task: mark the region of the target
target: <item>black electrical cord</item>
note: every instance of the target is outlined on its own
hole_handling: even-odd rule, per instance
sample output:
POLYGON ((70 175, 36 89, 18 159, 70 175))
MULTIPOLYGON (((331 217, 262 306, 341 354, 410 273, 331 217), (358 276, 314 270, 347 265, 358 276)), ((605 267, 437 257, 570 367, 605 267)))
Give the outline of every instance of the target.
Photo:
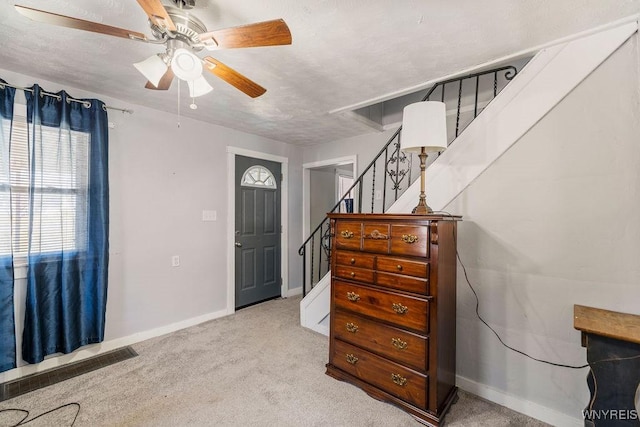
POLYGON ((70 427, 74 426, 80 411, 81 407, 79 403, 72 402, 57 407, 41 414, 27 421, 26 421, 30 414, 28 410, 13 408, 1 409, 0 413, 9 412, 18 412, 24 414, 24 417, 17 423, 9 427, 16 427, 25 425, 30 423, 44 416, 67 407, 72 407, 72 406, 77 408, 76 412, 70 427))
MULTIPOLYGON (((530 355, 505 343, 498 333, 483 319, 479 312, 479 298, 474 288, 471 283, 465 266, 461 259, 459 252, 456 250, 456 256, 463 270, 466 282, 474 295, 476 303, 475 306, 475 311, 478 318, 497 338, 503 346, 511 350, 535 361, 555 366, 573 369, 582 369, 590 366, 589 364, 581 365, 570 365, 548 361, 543 359, 537 358, 530 355)), ((441 214, 453 218, 453 215, 444 211, 433 212, 436 214, 441 214)), ((454 227, 453 232, 454 242, 456 239, 456 230, 454 227)))

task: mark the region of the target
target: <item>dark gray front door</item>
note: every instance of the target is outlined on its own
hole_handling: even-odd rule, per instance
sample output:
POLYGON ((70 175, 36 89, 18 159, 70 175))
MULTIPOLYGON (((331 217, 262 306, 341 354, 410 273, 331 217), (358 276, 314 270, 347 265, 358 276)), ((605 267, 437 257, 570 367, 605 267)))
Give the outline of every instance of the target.
POLYGON ((235 307, 239 308, 276 297, 281 296, 281 240, 280 181, 281 165, 278 163, 237 155, 235 169, 236 194, 235 207, 235 307))

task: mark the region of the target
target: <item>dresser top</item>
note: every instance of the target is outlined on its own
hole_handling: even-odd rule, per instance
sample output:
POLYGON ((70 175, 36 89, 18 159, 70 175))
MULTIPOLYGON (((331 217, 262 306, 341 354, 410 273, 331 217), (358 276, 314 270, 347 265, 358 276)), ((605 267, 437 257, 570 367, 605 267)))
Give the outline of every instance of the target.
POLYGON ((378 220, 382 221, 395 220, 408 221, 406 220, 423 221, 461 221, 462 217, 458 215, 434 214, 423 215, 409 214, 374 214, 366 213, 362 214, 344 213, 330 213, 326 215, 332 219, 364 220, 378 220))

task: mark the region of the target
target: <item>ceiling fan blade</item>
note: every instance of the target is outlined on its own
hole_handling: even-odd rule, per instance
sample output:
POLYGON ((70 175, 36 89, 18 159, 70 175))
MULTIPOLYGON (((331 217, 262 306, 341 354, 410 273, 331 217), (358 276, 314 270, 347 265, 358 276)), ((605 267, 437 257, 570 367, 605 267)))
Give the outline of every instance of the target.
POLYGON ((65 27, 82 30, 109 35, 130 39, 137 39, 146 41, 147 37, 141 33, 120 28, 66 16, 52 13, 19 5, 15 5, 16 10, 22 15, 32 20, 65 27))
POLYGON ((215 44, 208 43, 214 51, 217 48, 239 48, 284 45, 292 44, 292 39, 290 31, 286 23, 281 19, 268 21, 213 31, 205 33, 199 35, 200 40, 206 44, 212 40, 215 44))
POLYGON ((174 74, 170 67, 160 80, 158 86, 155 86, 149 81, 146 83, 145 88, 153 90, 168 90, 170 87, 174 78, 174 74))
POLYGON ((229 67, 217 60, 211 57, 204 57, 203 64, 207 70, 251 97, 254 98, 261 96, 266 92, 266 89, 229 67))
POLYGON ((167 29, 171 31, 176 31, 176 27, 172 20, 169 16, 165 8, 162 4, 160 0, 137 0, 139 4, 145 12, 151 22, 159 27, 167 29))

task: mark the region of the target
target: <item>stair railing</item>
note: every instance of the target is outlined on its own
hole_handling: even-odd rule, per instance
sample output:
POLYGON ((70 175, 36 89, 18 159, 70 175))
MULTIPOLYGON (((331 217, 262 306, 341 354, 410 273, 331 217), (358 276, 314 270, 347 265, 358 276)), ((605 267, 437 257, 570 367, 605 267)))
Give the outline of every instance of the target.
MULTIPOLYGON (((336 204, 329 212, 370 213, 384 213, 419 176, 419 162, 416 155, 399 150, 402 126, 400 126, 336 204), (344 201, 351 199, 349 205, 344 201)), ((449 146, 459 135, 518 73, 516 66, 505 66, 439 82, 427 90, 421 101, 438 100, 447 104, 447 124, 451 131, 449 146), (455 121, 449 113, 451 103, 455 103, 455 121), (447 96, 452 87, 456 92, 453 98, 447 96)), ((303 296, 306 296, 308 284, 311 288, 330 270, 331 242, 332 237, 328 217, 325 217, 299 248, 298 252, 303 258, 303 296), (311 272, 307 278, 307 268, 311 272)), ((428 164, 435 160, 438 156, 429 156, 428 164)))

